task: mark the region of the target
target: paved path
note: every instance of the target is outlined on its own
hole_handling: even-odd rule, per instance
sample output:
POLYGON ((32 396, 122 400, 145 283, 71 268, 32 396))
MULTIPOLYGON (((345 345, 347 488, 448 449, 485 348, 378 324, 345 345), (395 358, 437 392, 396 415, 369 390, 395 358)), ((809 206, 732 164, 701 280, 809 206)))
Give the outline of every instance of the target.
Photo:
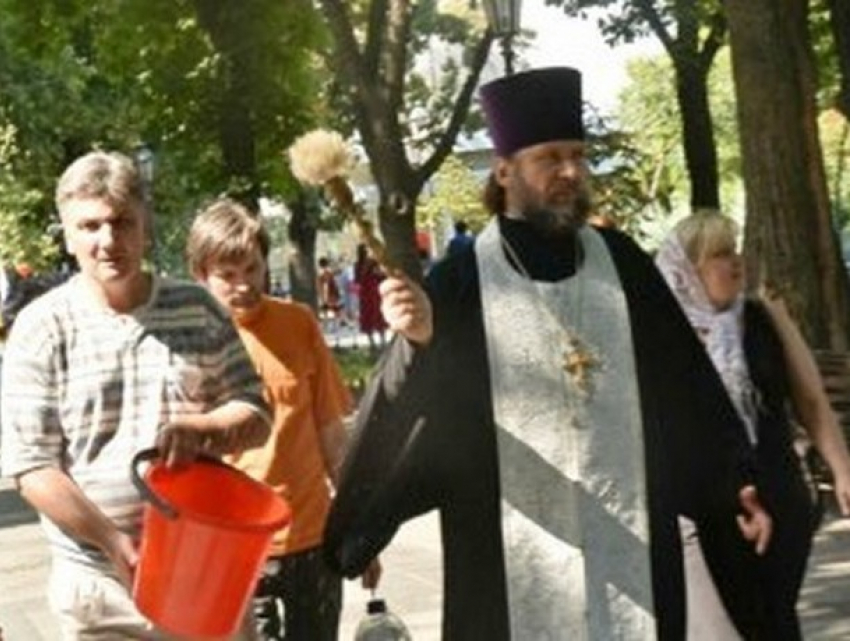
POLYGON ((850 640, 850 519, 837 519, 833 516, 826 520, 815 539, 813 554, 809 564, 809 569, 798 606, 803 623, 804 635, 807 640, 850 640))
MULTIPOLYGON (((21 500, 8 481, 0 478, 0 626, 4 631, 3 641, 57 641, 60 637, 44 596, 49 566, 49 559, 44 537, 34 515, 21 500)), ((428 516, 403 526, 396 541, 384 555, 385 574, 378 596, 386 599, 391 608, 399 610, 417 641, 439 638, 441 599, 441 576, 439 542, 436 518, 428 516)), ((356 580, 345 583, 345 606, 342 618, 340 640, 352 640, 357 623, 364 612, 370 595, 356 580)))
MULTIPOLYGON (((47 552, 39 526, 6 481, 0 479, 0 623, 5 629, 4 641, 56 641, 59 637, 43 596, 48 566, 47 552)), ((416 641, 438 641, 440 637, 441 574, 437 518, 429 514, 405 525, 383 556, 384 576, 379 593, 409 626, 416 641)), ((827 520, 816 538, 809 574, 801 597, 800 608, 806 639, 810 641, 835 641, 850 638, 850 520, 837 520, 833 517, 827 520)), ((354 631, 370 595, 355 582, 346 582, 345 604, 340 639, 346 641, 353 639, 354 631)))

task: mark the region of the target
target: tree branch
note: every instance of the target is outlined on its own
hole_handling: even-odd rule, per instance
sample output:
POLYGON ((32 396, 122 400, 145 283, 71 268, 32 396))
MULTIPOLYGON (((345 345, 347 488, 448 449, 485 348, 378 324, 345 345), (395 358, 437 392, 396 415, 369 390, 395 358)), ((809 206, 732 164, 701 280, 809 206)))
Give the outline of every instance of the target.
POLYGON ((385 27, 387 12, 387 0, 372 0, 370 7, 369 17, 364 54, 364 64, 370 75, 375 76, 377 75, 385 32, 385 27))
POLYGON ((644 19, 661 42, 668 54, 675 59, 675 53, 677 42, 667 30, 659 14, 651 0, 634 0, 634 4, 643 16, 644 19))
POLYGON ((710 29, 699 55, 699 61, 702 69, 706 70, 710 69, 718 51, 726 43, 727 23, 725 15, 722 11, 718 11, 710 17, 710 29))
POLYGON ((380 76, 383 80, 383 88, 386 101, 391 113, 398 113, 398 107, 402 104, 406 70, 408 38, 411 18, 410 11, 410 0, 390 0, 388 10, 389 16, 385 23, 386 31, 383 50, 381 54, 382 62, 380 76))
POLYGON ((469 74, 458 96, 448 125, 429 158, 415 171, 415 179, 420 185, 425 183, 439 168, 445 159, 451 152, 471 103, 474 92, 479 82, 481 72, 488 57, 493 40, 493 34, 488 30, 474 49, 469 69, 469 74))
POLYGON ((359 91, 364 102, 370 103, 374 102, 374 98, 366 89, 372 86, 372 80, 365 65, 363 56, 354 34, 354 30, 344 2, 337 0, 319 0, 322 11, 329 26, 335 42, 335 59, 348 83, 359 91))

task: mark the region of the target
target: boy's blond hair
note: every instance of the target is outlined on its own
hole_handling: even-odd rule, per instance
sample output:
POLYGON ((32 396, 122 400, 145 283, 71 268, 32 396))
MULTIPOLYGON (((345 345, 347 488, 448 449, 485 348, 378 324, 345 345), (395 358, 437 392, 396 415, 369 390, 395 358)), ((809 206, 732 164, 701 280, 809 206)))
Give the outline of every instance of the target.
POLYGON ((221 199, 208 206, 199 213, 192 224, 187 241, 186 256, 190 271, 193 276, 202 276, 212 264, 239 262, 259 247, 264 259, 269 255, 270 239, 259 217, 252 214, 241 204, 231 199, 221 199))
POLYGON ((737 246, 738 226, 736 222, 727 216, 714 211, 698 211, 679 222, 674 228, 674 232, 691 262, 695 265, 699 265, 707 258, 730 250, 735 251, 737 246))

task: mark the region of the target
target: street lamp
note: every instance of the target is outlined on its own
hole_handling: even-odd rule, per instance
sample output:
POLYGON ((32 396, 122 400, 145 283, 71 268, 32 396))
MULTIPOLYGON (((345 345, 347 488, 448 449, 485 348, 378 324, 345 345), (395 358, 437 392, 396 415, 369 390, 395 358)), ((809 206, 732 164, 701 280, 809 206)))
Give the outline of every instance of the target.
POLYGON ((151 187, 154 175, 155 163, 155 156, 151 148, 147 144, 143 143, 136 146, 134 150, 134 159, 146 190, 151 187))
POLYGON ((495 36, 500 39, 506 75, 512 75, 514 71, 514 61, 513 40, 520 28, 521 0, 483 0, 484 7, 489 27, 495 36))
POLYGON ((154 225, 153 202, 153 184, 155 168, 155 155, 152 149, 146 143, 141 143, 134 148, 133 155, 134 161, 142 182, 143 193, 146 209, 146 216, 147 230, 150 239, 152 259, 155 268, 158 268, 156 240, 154 225))

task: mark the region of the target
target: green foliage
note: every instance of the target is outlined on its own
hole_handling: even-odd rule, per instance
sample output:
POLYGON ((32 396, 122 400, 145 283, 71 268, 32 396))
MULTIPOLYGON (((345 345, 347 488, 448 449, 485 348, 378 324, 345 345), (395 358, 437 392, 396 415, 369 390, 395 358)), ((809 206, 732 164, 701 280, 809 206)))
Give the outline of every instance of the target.
POLYGON ((614 220, 620 228, 634 235, 640 235, 640 226, 645 216, 650 199, 642 179, 641 170, 642 153, 634 144, 630 135, 615 128, 609 120, 591 111, 586 119, 587 123, 589 146, 589 160, 592 174, 593 214, 614 220))
MULTIPOLYGON (((648 27, 643 19, 639 2, 627 0, 546 0, 544 4, 563 8, 566 15, 586 19, 595 17, 598 27, 609 43, 629 43, 640 37, 649 35, 648 27), (608 10, 607 15, 600 12, 604 10, 608 10)), ((665 11, 662 13, 665 23, 669 22, 669 12, 665 11)))
MULTIPOLYGON (((44 229, 53 217, 51 197, 56 178, 71 159, 95 147, 131 151, 143 141, 157 154, 152 198, 156 208, 157 260, 168 272, 181 273, 184 235, 193 214, 203 202, 219 195, 244 189, 243 179, 226 174, 219 126, 226 111, 222 103, 231 63, 198 22, 197 11, 207 0, 0 0, 0 127, 13 127, 17 144, 3 164, 5 182, 27 196, 26 205, 38 229, 44 229)), ((313 123, 324 108, 322 83, 316 81, 317 65, 316 49, 324 43, 324 32, 309 0, 254 0, 250 3, 231 0, 211 3, 227 20, 222 29, 246 61, 241 108, 249 117, 241 138, 252 145, 260 191, 270 195, 290 195, 296 187, 281 154, 291 141, 313 123)), ((3 201, 16 198, 5 187, 3 201)))
MULTIPOLYGON (((407 60, 408 68, 404 114, 402 118, 403 135, 417 154, 430 153, 444 133, 454 109, 456 98, 467 71, 469 51, 464 46, 476 39, 485 27, 478 14, 455 6, 442 7, 436 0, 415 3, 411 26, 411 37, 407 60)), ((464 131, 469 133, 483 126, 483 116, 475 105, 467 116, 464 131)))
POLYGON ((613 45, 629 43, 662 30, 672 34, 677 32, 677 25, 685 21, 694 21, 698 24, 705 24, 720 11, 722 4, 720 0, 545 0, 545 4, 563 8, 566 15, 588 19, 594 18, 598 27, 608 43, 613 45))
POLYGON ((48 233, 37 213, 41 197, 41 192, 26 188, 15 181, 11 169, 10 157, 15 156, 14 130, 7 126, 4 130, 0 130, 0 265, 12 265, 26 262, 37 272, 49 268, 52 259, 58 255, 58 247, 48 233))
POLYGON ((829 21, 829 9, 825 0, 814 0, 810 3, 809 30, 815 55, 818 74, 818 103, 825 109, 835 106, 840 90, 840 72, 835 43, 829 21))
POLYGON ((671 80, 672 68, 668 57, 661 57, 636 59, 629 62, 627 67, 628 83, 621 93, 617 113, 620 126, 628 134, 630 150, 627 155, 632 178, 645 198, 643 211, 634 213, 653 219, 670 215, 677 205, 687 202, 687 176, 681 144, 681 123, 673 84, 671 80))
POLYGON ((0 129, 4 136, 0 204, 4 221, 0 252, 5 260, 14 256, 45 269, 59 248, 46 237, 47 226, 54 220, 52 196, 55 179, 69 159, 94 146, 110 144, 122 129, 121 99, 93 67, 91 52, 91 29, 86 29, 80 5, 74 3, 28 2, 21 0, 0 0, 0 119, 0 129))
MULTIPOLYGON (((229 105, 223 102, 233 81, 234 63, 221 48, 230 47, 242 52, 240 85, 245 91, 238 106, 249 114, 250 130, 242 132, 254 146, 259 180, 264 193, 291 193, 295 185, 280 154, 308 126, 321 106, 321 83, 317 83, 312 51, 322 42, 322 31, 307 0, 291 0, 284 4, 270 0, 256 0, 248 5, 235 1, 215 3, 219 24, 201 26, 195 9, 207 2, 182 0, 152 0, 130 3, 121 20, 116 17, 102 33, 102 50, 111 52, 108 68, 110 74, 119 77, 139 90, 139 123, 143 139, 158 146, 158 155, 171 155, 175 171, 192 173, 196 184, 185 186, 196 193, 210 195, 235 192, 246 187, 224 173, 220 125, 229 105), (227 37, 218 36, 220 29, 227 37)), ((178 177, 167 174, 161 177, 167 181, 178 177)))
POLYGON ((363 389, 370 378, 379 357, 377 353, 371 350, 351 349, 335 349, 333 353, 345 384, 357 397, 362 393, 363 389))
POLYGON ((417 209, 421 221, 430 227, 439 227, 447 216, 455 221, 464 220, 474 234, 478 232, 488 223, 489 215, 482 205, 481 196, 483 187, 481 179, 456 155, 450 155, 432 179, 434 187, 430 195, 423 195, 421 202, 417 209))
MULTIPOLYGON (((677 210, 688 207, 688 180, 681 144, 681 121, 674 87, 672 66, 667 56, 633 59, 627 65, 628 83, 621 92, 617 113, 621 136, 626 136, 615 149, 622 155, 622 163, 614 163, 620 172, 627 173, 628 190, 633 195, 624 199, 629 212, 645 222, 667 218, 677 210)), ((728 50, 718 56, 709 79, 709 93, 717 143, 722 192, 724 202, 735 202, 741 191, 740 163, 734 95, 728 50)))
POLYGON ((826 176, 836 228, 840 230, 850 227, 850 124, 838 110, 832 108, 822 113, 819 119, 819 126, 824 156, 826 176))

